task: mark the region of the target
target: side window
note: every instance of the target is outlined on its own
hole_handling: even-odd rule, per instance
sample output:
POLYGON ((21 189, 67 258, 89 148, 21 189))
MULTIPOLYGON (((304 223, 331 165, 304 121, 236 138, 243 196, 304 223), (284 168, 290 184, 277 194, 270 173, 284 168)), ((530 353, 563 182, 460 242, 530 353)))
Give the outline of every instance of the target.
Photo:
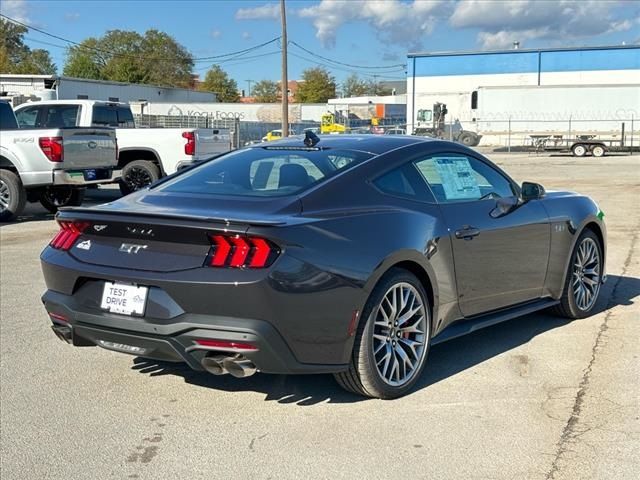
POLYGON ((118 107, 117 110, 118 122, 118 126, 122 128, 135 128, 135 122, 132 113, 130 109, 125 107, 118 107))
POLYGON ((478 200, 484 198, 490 198, 509 197, 515 195, 510 181, 494 168, 475 158, 457 154, 444 154, 417 161, 415 165, 422 176, 426 180, 438 202, 443 203, 478 200))
POLYGON ((48 106, 46 116, 41 126, 49 128, 55 128, 72 127, 76 126, 79 107, 78 105, 72 105, 68 106, 48 106))
POLYGON ((32 107, 23 109, 15 113, 18 122, 19 128, 35 128, 39 109, 38 107, 32 107))
POLYGON ((420 109, 422 110, 418 110, 417 119, 419 121, 423 121, 427 122, 432 120, 432 111, 430 110, 420 109))
POLYGON ((477 109, 478 97, 478 91, 476 90, 472 92, 471 97, 471 109, 473 109, 473 110, 477 109))
POLYGON ((383 192, 391 195, 404 197, 415 200, 433 202, 433 198, 429 191, 427 186, 423 179, 417 173, 412 163, 405 163, 405 164, 385 174, 373 181, 374 185, 383 192))

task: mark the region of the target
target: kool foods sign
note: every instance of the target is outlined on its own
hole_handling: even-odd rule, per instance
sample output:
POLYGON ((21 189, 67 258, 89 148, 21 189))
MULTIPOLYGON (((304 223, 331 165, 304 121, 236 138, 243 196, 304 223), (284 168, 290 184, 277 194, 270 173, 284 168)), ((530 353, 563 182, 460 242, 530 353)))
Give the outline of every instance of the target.
MULTIPOLYGON (((189 117, 200 116, 207 117, 214 120, 237 119, 242 121, 265 122, 281 122, 281 105, 276 103, 257 104, 225 103, 150 103, 144 108, 144 113, 150 115, 189 116, 189 117)), ((301 111, 303 107, 299 104, 291 104, 289 107, 289 122, 300 122, 302 119, 301 111)))

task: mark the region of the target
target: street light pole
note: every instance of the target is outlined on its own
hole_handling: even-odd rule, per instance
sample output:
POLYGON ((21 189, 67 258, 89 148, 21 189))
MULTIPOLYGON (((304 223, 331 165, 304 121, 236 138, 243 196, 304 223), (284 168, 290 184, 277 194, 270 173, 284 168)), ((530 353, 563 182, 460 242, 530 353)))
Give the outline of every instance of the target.
POLYGON ((288 137, 289 133, 288 108, 288 86, 287 63, 287 48, 288 44, 287 35, 286 21, 285 0, 280 0, 281 17, 282 33, 281 37, 282 47, 282 74, 281 83, 282 105, 282 123, 281 127, 282 131, 282 137, 288 137))

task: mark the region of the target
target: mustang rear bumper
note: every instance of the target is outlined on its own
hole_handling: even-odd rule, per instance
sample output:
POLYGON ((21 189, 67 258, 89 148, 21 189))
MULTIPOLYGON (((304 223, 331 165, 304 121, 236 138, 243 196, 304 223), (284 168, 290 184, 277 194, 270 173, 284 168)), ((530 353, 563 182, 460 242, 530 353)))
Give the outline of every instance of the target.
POLYGON ((131 317, 105 312, 88 312, 71 297, 48 289, 41 299, 51 318, 53 331, 61 339, 76 346, 99 346, 107 349, 142 357, 171 362, 185 362, 194 370, 204 370, 200 363, 204 356, 211 353, 232 354, 233 350, 200 346, 195 340, 214 340, 252 345, 256 350, 238 350, 242 355, 254 363, 258 370, 266 373, 289 374, 328 373, 346 370, 347 364, 306 364, 298 361, 282 337, 272 325, 262 320, 218 317, 184 313, 167 325, 147 325, 144 332, 140 331, 145 319, 138 317, 131 317), (128 324, 130 328, 122 328, 128 324))

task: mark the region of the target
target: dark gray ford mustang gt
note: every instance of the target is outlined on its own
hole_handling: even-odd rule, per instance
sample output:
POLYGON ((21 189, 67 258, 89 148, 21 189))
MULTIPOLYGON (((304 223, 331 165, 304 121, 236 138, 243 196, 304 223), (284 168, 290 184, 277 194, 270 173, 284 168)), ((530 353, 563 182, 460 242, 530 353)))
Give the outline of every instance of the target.
POLYGON ((244 377, 257 371, 282 374, 331 372, 345 389, 364 395, 382 398, 398 397, 409 391, 423 371, 430 345, 549 306, 568 318, 584 317, 592 311, 605 277, 606 234, 602 213, 592 199, 570 192, 545 192, 541 185, 526 182, 521 186, 479 153, 455 143, 408 136, 310 136, 305 140, 297 137, 238 150, 184 171, 112 203, 95 207, 63 210, 57 216, 61 229, 41 255, 47 290, 42 299, 58 337, 77 346, 96 346, 149 358, 187 363, 192 369, 244 377))

